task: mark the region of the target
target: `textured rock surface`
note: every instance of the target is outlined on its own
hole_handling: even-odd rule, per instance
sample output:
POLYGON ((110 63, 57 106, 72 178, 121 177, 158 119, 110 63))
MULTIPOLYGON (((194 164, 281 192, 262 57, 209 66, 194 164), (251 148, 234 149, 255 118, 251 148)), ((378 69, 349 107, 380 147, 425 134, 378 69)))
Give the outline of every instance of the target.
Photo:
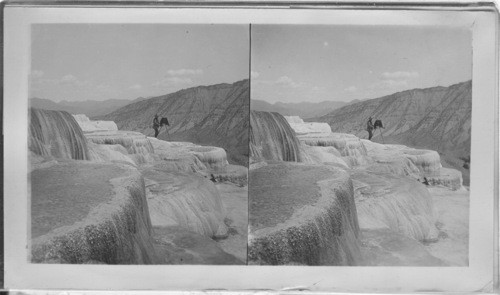
POLYGON ((310 163, 321 164, 329 164, 338 165, 342 167, 348 168, 352 165, 353 161, 350 159, 344 159, 336 148, 331 146, 324 147, 320 146, 314 146, 304 145, 303 148, 304 151, 307 155, 310 163))
POLYGON ((225 181, 237 184, 239 187, 248 185, 248 168, 243 166, 233 165, 228 165, 221 169, 217 170, 212 173, 216 179, 220 182, 224 182, 225 181))
POLYGON ((145 162, 144 155, 133 154, 129 154, 126 148, 120 144, 107 144, 109 145, 101 144, 96 144, 91 142, 88 143, 89 149, 90 160, 94 162, 122 162, 134 165, 145 162))
POLYGON ((436 243, 430 243, 426 247, 431 254, 444 260, 448 265, 455 266, 469 266, 469 199, 469 191, 463 189, 456 191, 450 191, 447 187, 437 187, 430 187, 429 191, 433 199, 437 214, 437 227, 439 231, 438 240, 436 243))
POLYGON ((421 173, 432 173, 438 171, 441 167, 440 158, 438 153, 434 151, 410 148, 402 145, 391 145, 387 144, 385 145, 372 142, 368 140, 362 140, 362 141, 368 152, 369 156, 375 159, 375 161, 381 163, 388 162, 392 160, 397 161, 395 160, 401 161, 407 158, 421 173))
POLYGON ((279 163, 268 165, 251 171, 249 196, 250 200, 250 231, 248 260, 252 264, 273 264, 336 265, 355 265, 360 256, 357 236, 359 231, 352 184, 347 173, 332 167, 322 167, 288 163, 279 163))
POLYGON ((217 171, 223 171, 228 165, 226 152, 222 148, 207 146, 201 146, 186 142, 169 142, 149 137, 149 139, 155 150, 155 155, 157 155, 162 162, 178 162, 180 167, 187 165, 192 172, 209 169, 217 171))
POLYGON ((192 147, 186 147, 187 152, 191 153, 199 159, 203 163, 209 168, 215 170, 221 170, 228 165, 226 154, 225 150, 217 147, 197 146, 192 147))
POLYGON ((168 117, 170 123, 169 127, 161 129, 159 138, 168 141, 186 141, 204 145, 218 146, 227 150, 230 163, 246 166, 248 162, 248 133, 249 95, 249 80, 244 80, 230 84, 220 84, 208 86, 202 86, 186 89, 167 95, 152 98, 130 104, 107 115, 98 117, 98 119, 115 121, 120 130, 138 131, 151 137, 154 132, 152 128, 152 121, 155 114, 168 117))
POLYGON ((440 168, 437 172, 426 174, 426 178, 431 186, 441 185, 449 188, 455 190, 463 189, 462 182, 462 176, 460 171, 454 169, 446 168, 440 168))
POLYGON ((362 171, 356 171, 351 173, 356 193, 356 205, 361 229, 387 228, 394 232, 399 233, 411 238, 422 241, 434 240, 437 239, 437 228, 435 227, 436 217, 432 198, 425 186, 417 181, 407 178, 381 173, 375 174, 362 171))
POLYGON ((285 116, 285 118, 297 135, 306 134, 323 134, 327 135, 331 133, 331 128, 327 123, 323 123, 311 122, 305 123, 300 117, 296 116, 285 116))
MULTIPOLYGON (((371 116, 382 120, 386 128, 381 130, 386 141, 393 137, 397 136, 397 142, 406 145, 424 147, 434 150, 454 150, 470 153, 471 109, 471 96, 472 82, 468 81, 447 87, 437 87, 404 91, 383 97, 364 101, 346 106, 336 110, 324 116, 307 120, 314 122, 327 122, 331 127, 333 132, 343 132, 353 134, 359 137, 366 138, 368 134, 365 130, 367 118, 371 116)), ((377 131, 374 139, 382 140, 377 131)))
POLYGON ((355 166, 369 163, 368 162, 367 155, 367 151, 364 145, 359 138, 350 134, 334 133, 318 135, 319 134, 311 133, 298 136, 299 140, 309 146, 328 147, 334 147, 338 151, 345 162, 351 166, 355 166))
MULTIPOLYGON (((472 85, 471 80, 446 87, 437 87, 404 91, 383 97, 364 101, 343 107, 323 116, 309 119, 307 121, 328 123, 334 132, 350 133, 362 138, 367 138, 366 121, 370 116, 383 121, 385 129, 376 130, 373 140, 379 142, 404 144, 408 146, 433 150, 452 158, 450 167, 459 170, 464 164, 464 158, 470 158, 471 131, 472 85)), ((462 172, 466 174, 467 186, 469 170, 464 168, 462 172)))
POLYGON ((147 137, 142 134, 138 132, 126 131, 98 131, 94 132, 85 134, 85 136, 89 142, 104 145, 120 145, 127 149, 128 153, 133 154, 150 154, 154 153, 153 147, 150 141, 147 137))
POLYGON ((401 145, 385 145, 376 143, 366 140, 361 140, 368 151, 368 156, 375 162, 366 169, 372 173, 385 172, 403 176, 408 176, 422 182, 426 181, 431 185, 441 185, 446 186, 453 190, 462 189, 462 175, 460 171, 454 169, 442 167, 439 154, 435 151, 416 149, 411 148, 401 145))
MULTIPOLYGON (((460 171, 441 167, 441 156, 435 151, 411 148, 402 145, 382 144, 360 139, 352 134, 319 132, 306 128, 299 118, 287 118, 295 132, 284 136, 295 136, 299 130, 305 132, 296 136, 300 143, 298 148, 307 165, 272 161, 253 163, 250 168, 250 221, 251 225, 249 254, 255 264, 339 264, 317 255, 326 249, 327 245, 317 246, 315 236, 329 236, 313 227, 307 227, 307 218, 302 215, 294 220, 294 213, 309 206, 318 199, 313 185, 329 175, 323 169, 342 171, 353 184, 357 216, 362 234, 346 245, 362 244, 361 251, 354 261, 347 262, 356 265, 431 266, 467 265, 467 227, 463 224, 466 208, 460 194, 468 196, 468 192, 461 186, 462 180, 460 171), (453 209, 447 208, 436 214, 436 207, 452 204, 457 200, 457 215, 452 213, 453 209), (302 255, 301 248, 310 248, 311 256, 302 255), (302 226, 291 227, 291 219, 302 226), (439 206, 434 205, 437 196, 446 196, 437 201, 439 206), (451 201, 450 196, 459 197, 451 201), (436 195, 435 190, 443 190, 436 195), (447 224, 442 225, 440 218, 447 224), (307 243, 296 237, 302 237, 307 243)), ((290 145, 295 139, 267 136, 270 148, 290 145)), ((332 223, 340 227, 345 226, 345 220, 337 219, 332 223)), ((343 257, 342 247, 336 249, 336 253, 343 257)), ((337 181, 329 184, 332 188, 341 183, 337 181)))
POLYGON ((68 112, 52 111, 30 108, 29 139, 29 150, 37 155, 79 160, 88 160, 89 154, 85 138, 75 119, 68 112))
POLYGON ((89 163, 68 161, 54 164, 48 167, 35 170, 31 174, 31 188, 32 252, 31 261, 37 263, 96 263, 119 264, 144 264, 157 263, 157 258, 150 237, 152 229, 149 216, 143 181, 139 173, 134 169, 126 165, 89 163))
POLYGON ((226 214, 218 191, 212 182, 201 176, 177 172, 166 172, 159 169, 150 168, 141 172, 146 181, 149 210, 153 226, 173 226, 177 225, 190 231, 209 237, 223 237, 227 236, 227 228, 224 221, 226 214))
POLYGON ((90 160, 104 162, 121 158, 124 156, 130 159, 130 161, 136 164, 141 164, 154 161, 153 157, 154 151, 153 147, 149 139, 141 133, 128 131, 97 131, 84 134, 91 146, 90 155, 91 155, 90 160))
POLYGON ((58 143, 53 150, 33 149, 30 153, 30 179, 32 183, 32 262, 55 263, 157 264, 242 264, 246 254, 246 210, 243 215, 241 209, 247 207, 246 168, 228 164, 226 153, 222 148, 197 145, 185 142, 166 142, 131 131, 104 130, 83 133, 73 117, 66 113, 41 111, 36 116, 37 124, 32 136, 40 142, 58 143), (79 137, 77 151, 87 151, 89 161, 78 161, 63 159, 75 155, 67 152, 60 157, 61 151, 70 151, 76 133, 79 137), (225 188, 222 197, 216 186, 207 177, 214 173, 225 188), (226 214, 223 199, 228 205, 231 214, 226 214), (151 217, 156 227, 152 232, 151 217))
POLYGON ((220 194, 222 202, 227 213, 224 221, 228 229, 228 237, 224 239, 218 240, 218 244, 224 251, 233 255, 246 264, 247 258, 248 226, 248 186, 235 186, 230 183, 224 182, 222 183, 217 183, 216 186, 220 194))
POLYGON ((187 231, 184 228, 173 226, 167 227, 155 227, 153 237, 155 249, 161 259, 160 264, 185 264, 208 265, 231 265, 244 264, 244 262, 232 255, 222 250, 217 242, 207 237, 193 232, 187 231))
POLYGON ((187 152, 186 147, 195 147, 196 145, 186 142, 168 142, 149 137, 148 137, 155 151, 155 161, 154 165, 158 167, 161 166, 163 170, 190 172, 198 172, 209 169, 192 153, 187 152))
MULTIPOLYGON (((304 124, 304 123, 303 119, 299 116, 284 116, 284 117, 287 121, 290 124, 294 123, 299 124, 304 124)), ((293 128, 294 130, 296 129, 294 128, 293 128)), ((331 133, 331 130, 330 131, 331 133)))
POLYGON ((300 144, 295 135, 295 133, 283 116, 277 113, 272 113, 252 111, 250 114, 250 152, 251 162, 266 161, 284 161, 299 162, 303 160, 300 149, 300 144))
POLYGON ((388 229, 365 229, 361 231, 361 245, 362 261, 359 265, 368 266, 450 266, 447 262, 442 259, 436 257, 431 254, 426 246, 416 240, 388 229))
POLYGON ((86 115, 82 114, 75 114, 77 115, 73 115, 73 116, 79 125, 83 132, 104 131, 114 131, 118 130, 118 128, 114 121, 98 121, 90 120, 86 115))

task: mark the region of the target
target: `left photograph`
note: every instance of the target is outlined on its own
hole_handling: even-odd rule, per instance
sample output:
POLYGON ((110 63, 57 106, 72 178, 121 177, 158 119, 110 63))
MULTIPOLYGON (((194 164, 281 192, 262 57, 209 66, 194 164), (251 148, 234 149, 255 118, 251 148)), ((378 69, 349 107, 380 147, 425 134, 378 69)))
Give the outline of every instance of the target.
POLYGON ((37 24, 31 26, 31 71, 29 79, 28 146, 29 167, 28 171, 30 232, 30 263, 86 264, 161 264, 222 265, 247 263, 249 122, 249 25, 132 24, 37 24))

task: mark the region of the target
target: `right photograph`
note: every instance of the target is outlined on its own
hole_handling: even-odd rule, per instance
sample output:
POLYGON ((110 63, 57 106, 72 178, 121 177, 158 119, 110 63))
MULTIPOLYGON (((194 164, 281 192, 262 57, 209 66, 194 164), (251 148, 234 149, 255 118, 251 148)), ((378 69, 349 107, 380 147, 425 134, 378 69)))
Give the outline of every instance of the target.
POLYGON ((248 264, 257 265, 402 266, 469 266, 469 196, 471 163, 472 43, 471 31, 468 27, 422 26, 344 26, 322 25, 251 25, 250 131, 248 264))

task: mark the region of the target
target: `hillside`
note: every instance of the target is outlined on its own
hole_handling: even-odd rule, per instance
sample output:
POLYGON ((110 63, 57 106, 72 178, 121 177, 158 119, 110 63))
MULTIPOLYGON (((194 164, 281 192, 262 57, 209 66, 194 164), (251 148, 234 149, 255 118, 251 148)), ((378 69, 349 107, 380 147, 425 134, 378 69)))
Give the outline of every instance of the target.
POLYGON ((251 109, 256 111, 275 112, 279 113, 284 116, 299 116, 302 118, 308 118, 322 116, 327 114, 333 110, 337 109, 348 104, 349 103, 338 101, 325 101, 317 103, 307 102, 293 103, 289 103, 277 102, 273 104, 260 100, 255 100, 251 99, 251 109))
POLYGON ((90 117, 98 116, 106 114, 112 112, 117 109, 133 102, 145 99, 143 98, 139 98, 135 100, 116 99, 112 99, 101 101, 92 100, 80 101, 65 101, 55 102, 51 100, 47 99, 39 98, 30 98, 30 106, 35 108, 49 110, 57 110, 66 111, 72 114, 84 114, 90 117))
MULTIPOLYGON (((327 122, 331 127, 333 132, 341 132, 350 133, 362 138, 367 138, 368 134, 365 130, 367 119, 371 116, 374 120, 381 119, 386 128, 382 130, 382 136, 376 131, 373 141, 389 143, 394 143, 435 150, 448 157, 457 159, 470 157, 471 125, 471 114, 472 100, 471 91, 472 82, 468 81, 445 87, 435 87, 423 89, 416 89, 399 92, 394 94, 349 105, 333 111, 326 115, 308 119, 307 121, 320 122, 327 122)), ((459 160, 451 165, 462 170, 463 161, 459 160)))
POLYGON ((230 84, 220 84, 208 86, 200 86, 182 90, 177 92, 136 102, 125 106, 109 114, 95 117, 98 119, 115 121, 120 130, 138 131, 149 135, 153 134, 152 121, 155 114, 169 119, 170 125, 167 129, 163 127, 158 138, 170 141, 188 141, 204 145, 210 145, 222 147, 228 152, 228 161, 242 165, 247 165, 248 161, 249 98, 249 80, 243 80, 230 84))
POLYGON ((436 151, 425 149, 416 149, 402 145, 380 144, 345 133, 333 133, 326 123, 305 123, 295 117, 284 117, 279 114, 251 111, 250 152, 251 156, 249 196, 249 218, 248 265, 336 265, 363 266, 468 266, 469 190, 462 185, 462 174, 456 170, 441 167, 441 158, 436 151))

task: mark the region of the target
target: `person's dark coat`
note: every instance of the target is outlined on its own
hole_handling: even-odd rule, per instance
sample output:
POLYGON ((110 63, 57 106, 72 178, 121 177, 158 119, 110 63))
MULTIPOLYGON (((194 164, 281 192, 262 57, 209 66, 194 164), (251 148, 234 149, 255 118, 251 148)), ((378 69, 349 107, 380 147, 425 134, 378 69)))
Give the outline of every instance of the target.
POLYGON ((367 130, 369 134, 369 138, 368 138, 370 141, 373 135, 373 131, 374 127, 372 122, 372 118, 370 117, 367 122, 367 127, 366 131, 367 130))
POLYGON ((155 137, 156 139, 159 133, 159 131, 160 123, 158 119, 158 115, 155 115, 154 119, 153 120, 153 128, 155 132, 155 137))

